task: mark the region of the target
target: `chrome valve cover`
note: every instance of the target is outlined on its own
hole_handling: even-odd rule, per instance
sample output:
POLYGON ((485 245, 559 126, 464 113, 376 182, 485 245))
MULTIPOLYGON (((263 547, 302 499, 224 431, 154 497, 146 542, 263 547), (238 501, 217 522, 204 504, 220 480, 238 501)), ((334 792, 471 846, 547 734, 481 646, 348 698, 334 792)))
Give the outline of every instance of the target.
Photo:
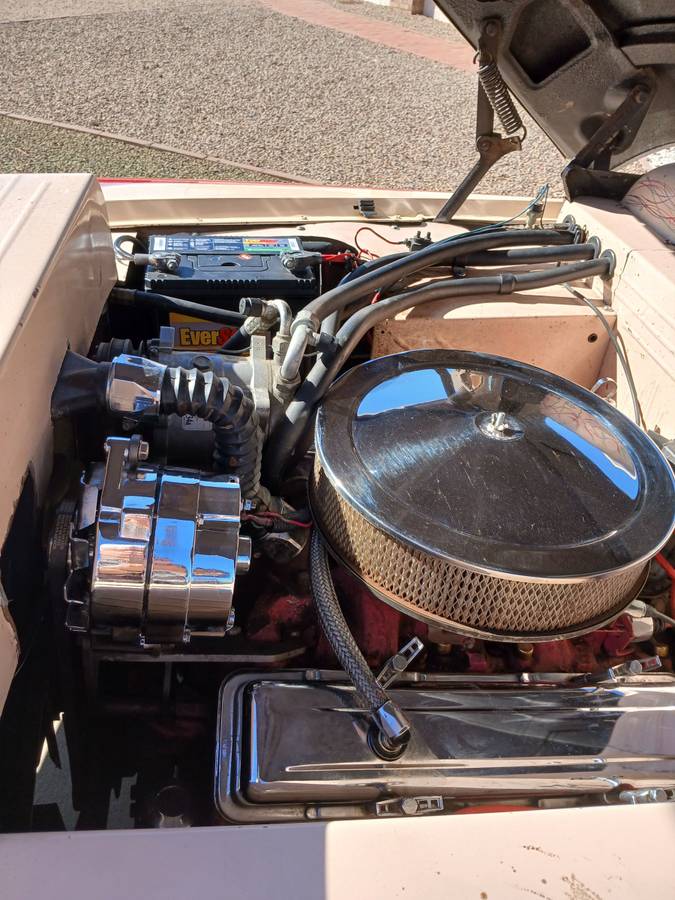
POLYGON ((437 675, 406 672, 389 694, 411 720, 411 741, 399 758, 386 761, 373 753, 366 738, 370 720, 343 673, 315 670, 234 674, 223 682, 220 693, 215 798, 222 817, 237 824, 362 818, 447 812, 468 801, 500 802, 521 798, 590 797, 617 803, 621 791, 656 791, 666 799, 675 788, 675 750, 669 723, 675 709, 675 680, 670 673, 621 676, 590 684, 583 677, 560 674, 514 675, 437 675))
POLYGON ((148 446, 136 436, 128 438, 109 437, 106 443, 107 458, 98 507, 92 568, 89 617, 91 628, 114 626, 136 629, 140 638, 189 640, 194 633, 223 634, 232 623, 232 598, 236 573, 247 570, 250 563, 250 540, 240 535, 241 496, 237 478, 224 475, 209 475, 186 469, 163 468, 147 463, 148 446))

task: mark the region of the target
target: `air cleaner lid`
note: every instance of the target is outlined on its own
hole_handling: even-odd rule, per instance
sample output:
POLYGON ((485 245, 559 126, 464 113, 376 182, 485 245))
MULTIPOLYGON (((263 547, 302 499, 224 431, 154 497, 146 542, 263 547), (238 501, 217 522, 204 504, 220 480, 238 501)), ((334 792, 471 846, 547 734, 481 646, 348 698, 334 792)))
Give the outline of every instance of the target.
POLYGON ((629 567, 651 557, 669 537, 674 525, 675 485, 672 472, 658 449, 639 428, 600 397, 544 370, 506 359, 462 351, 426 349, 379 358, 350 370, 330 389, 317 417, 316 448, 320 463, 341 497, 375 526, 413 548, 484 573, 543 581, 583 579, 629 567))

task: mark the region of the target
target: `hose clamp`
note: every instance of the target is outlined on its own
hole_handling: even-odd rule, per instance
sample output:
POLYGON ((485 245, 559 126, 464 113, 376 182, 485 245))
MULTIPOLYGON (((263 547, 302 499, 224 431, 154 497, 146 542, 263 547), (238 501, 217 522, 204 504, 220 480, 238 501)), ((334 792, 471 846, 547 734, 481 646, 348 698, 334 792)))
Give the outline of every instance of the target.
POLYGON ((511 294, 516 290, 517 284, 517 279, 513 273, 505 272, 500 275, 499 294, 511 294))

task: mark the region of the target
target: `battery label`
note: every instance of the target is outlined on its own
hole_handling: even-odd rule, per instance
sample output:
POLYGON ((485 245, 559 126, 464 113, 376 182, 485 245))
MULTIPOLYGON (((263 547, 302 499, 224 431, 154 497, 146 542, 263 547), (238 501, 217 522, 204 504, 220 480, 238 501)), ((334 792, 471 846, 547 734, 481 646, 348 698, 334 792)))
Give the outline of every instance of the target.
POLYGON ((295 238, 192 235, 162 235, 150 237, 150 253, 165 252, 189 253, 258 254, 279 254, 289 252, 299 252, 301 248, 299 240, 295 238))
POLYGON ((194 319, 180 314, 170 313, 170 322, 174 329, 174 345, 176 349, 203 350, 216 350, 223 345, 235 332, 236 328, 228 326, 222 326, 203 320, 194 319))

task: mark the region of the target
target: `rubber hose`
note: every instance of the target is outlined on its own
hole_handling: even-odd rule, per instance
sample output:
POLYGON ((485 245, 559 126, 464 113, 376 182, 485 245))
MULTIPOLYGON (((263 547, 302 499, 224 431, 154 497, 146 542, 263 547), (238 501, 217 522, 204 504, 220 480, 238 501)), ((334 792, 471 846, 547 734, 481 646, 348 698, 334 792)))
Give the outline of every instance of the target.
POLYGON ((321 354, 297 392, 267 445, 265 456, 265 477, 267 486, 274 488, 279 482, 310 420, 314 410, 360 339, 377 323, 407 309, 439 299, 455 299, 472 296, 486 297, 492 294, 510 294, 518 290, 531 290, 595 275, 606 275, 611 269, 611 261, 605 257, 551 268, 545 271, 520 273, 514 272, 461 279, 447 279, 439 280, 382 300, 358 310, 342 326, 336 335, 336 349, 321 354))
POLYGON ((581 243, 560 246, 533 248, 518 248, 502 250, 486 250, 468 254, 455 258, 454 264, 460 266, 497 266, 563 262, 593 259, 597 255, 598 249, 596 245, 591 243, 581 243))
POLYGON ((230 473, 238 476, 243 497, 254 497, 260 488, 263 437, 253 401, 238 386, 231 384, 227 378, 215 376, 213 373, 179 367, 169 367, 165 371, 161 386, 160 403, 160 414, 192 415, 213 424, 214 438, 214 463, 217 470, 230 473))
MULTIPOLYGON (((407 258, 412 251, 400 251, 363 262, 350 272, 340 281, 338 286, 354 280, 368 273, 398 260, 407 258)), ((443 245, 448 246, 457 240, 477 236, 476 232, 468 231, 459 233, 432 243, 437 247, 443 245)), ((496 225, 491 232, 481 228, 479 233, 486 235, 505 231, 496 225)), ((590 256, 570 254, 565 254, 567 258, 578 259, 593 258, 590 256)), ((564 243, 569 243, 573 238, 567 239, 564 243)), ((515 233, 517 229, 510 229, 515 233)), ((586 247, 587 245, 579 245, 586 247)))
POLYGON ((111 291, 110 298, 119 302, 150 306, 164 311, 196 316, 216 323, 239 327, 245 321, 245 316, 237 312, 226 310, 203 304, 154 292, 124 288, 115 288, 111 291))
POLYGON ((607 275, 613 263, 605 257, 592 260, 577 262, 536 272, 511 272, 472 278, 439 280, 382 300, 359 310, 346 322, 338 332, 336 339, 339 348, 327 368, 319 389, 324 393, 362 337, 379 322, 414 306, 440 299, 477 295, 482 296, 491 294, 509 295, 520 290, 533 290, 587 277, 607 275))
MULTIPOLYGON (((528 248, 502 251, 480 251, 471 254, 471 263, 467 261, 468 255, 454 259, 457 265, 484 265, 513 264, 515 258, 529 263, 563 260, 578 260, 594 258, 595 252, 586 252, 591 248, 595 249, 594 244, 570 244, 568 239, 569 246, 547 247, 532 249, 528 248)), ((340 281, 338 286, 355 280, 390 263, 409 257, 411 251, 402 251, 363 262, 350 272, 340 281)), ((441 241, 434 242, 434 246, 451 246, 454 241, 475 236, 472 232, 465 232, 441 241)), ((497 229, 491 232, 480 232, 485 236, 501 230, 497 229)), ((515 228, 512 233, 517 233, 515 228)))
POLYGON ((302 320, 321 321, 334 312, 367 295, 386 288, 397 282, 403 277, 431 266, 450 262, 456 258, 469 252, 513 246, 531 246, 568 244, 573 242, 574 234, 570 231, 535 229, 521 229, 515 230, 501 229, 490 232, 467 236, 451 241, 433 243, 423 249, 409 253, 382 266, 335 287, 311 301, 296 317, 296 323, 302 320))
POLYGON ((250 335, 246 329, 241 325, 234 334, 231 335, 219 349, 220 353, 236 352, 244 349, 250 346, 250 335))
POLYGON ((355 687, 361 705, 373 713, 388 702, 389 698, 374 676, 355 640, 343 615, 336 593, 330 569, 327 551, 320 533, 315 527, 312 534, 310 550, 310 573, 313 596, 322 629, 343 669, 355 687))
MULTIPOLYGON (((484 265, 489 266, 543 263, 593 259, 597 253, 597 246, 591 242, 558 246, 516 248, 503 250, 482 250, 456 257, 453 261, 453 265, 470 266, 484 265)), ((366 261, 346 275, 339 284, 345 284, 397 260, 406 258, 410 253, 401 252, 366 261)))
POLYGON ((321 333, 333 336, 335 335, 338 329, 339 321, 339 312, 334 312, 321 322, 321 333))

